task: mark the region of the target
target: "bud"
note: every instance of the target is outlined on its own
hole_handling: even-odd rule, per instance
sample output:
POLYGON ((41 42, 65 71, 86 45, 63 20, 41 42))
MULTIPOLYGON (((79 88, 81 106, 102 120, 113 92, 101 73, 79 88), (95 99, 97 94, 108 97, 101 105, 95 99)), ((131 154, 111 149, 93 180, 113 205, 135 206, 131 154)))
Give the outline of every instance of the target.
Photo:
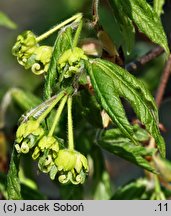
POLYGON ((103 48, 102 50, 103 45, 102 44, 99 40, 92 38, 87 38, 83 40, 82 40, 79 45, 86 55, 94 56, 96 57, 100 57, 102 56, 102 52, 103 48))

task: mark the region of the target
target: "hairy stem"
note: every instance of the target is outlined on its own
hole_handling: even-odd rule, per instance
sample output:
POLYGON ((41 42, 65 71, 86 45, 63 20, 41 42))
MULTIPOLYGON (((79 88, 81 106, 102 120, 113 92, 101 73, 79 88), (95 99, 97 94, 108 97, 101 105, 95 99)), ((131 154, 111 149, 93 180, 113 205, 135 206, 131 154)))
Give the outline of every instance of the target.
POLYGON ((68 103, 68 148, 72 150, 74 149, 74 142, 73 129, 72 114, 72 96, 69 96, 67 103, 68 103))
POLYGON ((92 7, 93 20, 93 24, 94 26, 98 23, 99 19, 98 8, 99 4, 99 0, 93 0, 92 7))
POLYGON ((66 103, 68 96, 67 94, 66 96, 64 96, 57 110, 53 123, 48 135, 51 136, 52 136, 55 130, 55 128, 58 123, 62 112, 66 103))
POLYGON ((43 40, 52 34, 56 31, 68 24, 74 21, 77 22, 81 20, 82 18, 82 13, 79 13, 73 16, 61 23, 51 29, 43 34, 36 38, 37 42, 39 42, 43 40))

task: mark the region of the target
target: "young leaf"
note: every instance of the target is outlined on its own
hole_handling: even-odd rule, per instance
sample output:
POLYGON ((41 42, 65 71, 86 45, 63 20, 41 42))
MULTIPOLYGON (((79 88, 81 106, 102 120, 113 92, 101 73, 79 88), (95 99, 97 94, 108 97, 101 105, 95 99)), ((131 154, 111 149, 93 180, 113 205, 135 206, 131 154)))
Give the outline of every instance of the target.
POLYGON ((7 177, 7 189, 8 199, 11 200, 21 200, 22 198, 21 193, 21 189, 20 182, 18 177, 19 165, 20 156, 16 151, 14 147, 13 150, 11 157, 10 165, 7 177))
POLYGON ((17 27, 17 26, 7 15, 0 11, 0 26, 2 26, 12 29, 16 29, 17 27))
POLYGON ((154 0, 154 4, 153 2, 154 6, 154 9, 158 15, 160 18, 160 16, 163 12, 163 7, 165 3, 165 0, 154 0))
POLYGON ((61 30, 58 34, 57 38, 55 42, 51 59, 48 71, 47 70, 47 75, 45 85, 45 97, 46 99, 50 98, 53 90, 54 85, 58 76, 57 71, 57 66, 56 64, 58 59, 64 52, 72 47, 72 31, 71 27, 67 27, 67 28, 61 30))
POLYGON ((90 76, 91 81, 97 97, 100 103, 116 125, 119 127, 123 134, 129 138, 135 145, 137 142, 133 136, 133 129, 132 125, 128 121, 124 109, 121 102, 120 97, 125 98, 132 106, 137 116, 144 125, 145 125, 146 129, 156 141, 156 144, 162 156, 165 157, 165 144, 163 139, 159 132, 158 125, 158 112, 153 98, 150 93, 141 82, 132 75, 122 68, 110 62, 103 60, 99 59, 95 59, 90 62, 87 62, 88 73, 90 76))
POLYGON ((101 147, 114 154, 131 162, 149 171, 156 173, 156 171, 154 167, 145 159, 145 156, 151 156, 155 153, 155 149, 151 149, 151 150, 145 148, 141 146, 137 146, 133 145, 129 138, 124 137, 119 129, 112 129, 104 132, 99 139, 98 143, 99 143, 101 147))
POLYGON ((118 11, 119 10, 121 10, 121 14, 122 13, 130 18, 137 25, 138 29, 150 38, 154 43, 158 44, 164 48, 167 54, 169 54, 169 50, 166 36, 161 22, 160 18, 156 12, 153 9, 146 1, 147 0, 125 0, 127 1, 119 0, 110 0, 111 5, 114 6, 116 3, 118 11))

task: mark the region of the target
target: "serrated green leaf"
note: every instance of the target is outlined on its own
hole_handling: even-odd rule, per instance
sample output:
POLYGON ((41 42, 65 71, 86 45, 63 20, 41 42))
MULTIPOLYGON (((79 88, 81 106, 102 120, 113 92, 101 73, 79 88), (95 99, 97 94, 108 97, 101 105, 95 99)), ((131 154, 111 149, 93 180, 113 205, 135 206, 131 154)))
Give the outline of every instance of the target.
POLYGON ((138 180, 130 182, 129 183, 122 186, 117 189, 111 199, 114 200, 138 200, 142 199, 143 195, 146 191, 147 190, 148 182, 146 179, 138 179, 138 180))
POLYGON ((153 5, 154 3, 154 9, 158 15, 159 17, 163 12, 163 7, 165 3, 165 0, 154 0, 153 5))
POLYGON ((152 156, 155 152, 157 150, 153 149, 146 149, 145 147, 141 146, 136 146, 132 144, 131 140, 125 137, 119 129, 113 129, 103 132, 102 134, 98 141, 101 147, 110 152, 135 164, 149 171, 156 173, 156 171, 154 167, 145 159, 145 156, 152 156))
POLYGON ((105 110, 109 115, 114 123, 119 127, 123 134, 129 138, 135 145, 137 142, 133 136, 134 132, 132 126, 127 119, 124 109, 121 102, 120 97, 125 98, 131 105, 140 121, 145 125, 146 129, 156 141, 156 144, 162 156, 165 157, 165 144, 163 139, 159 132, 158 125, 158 112, 153 98, 149 91, 145 87, 142 82, 137 79, 132 75, 128 72, 119 66, 107 61, 99 59, 95 59, 87 63, 88 74, 90 75, 91 81, 97 97, 100 103, 105 110))
POLYGON ((16 29, 17 27, 17 25, 4 13, 0 11, 0 26, 2 26, 12 29, 16 29))
MULTIPOLYGON (((134 133, 133 135, 136 141, 137 140, 139 142, 143 142, 148 141, 150 137, 149 136, 149 135, 146 130, 145 130, 138 125, 133 125, 133 129, 134 133)), ((124 137, 122 131, 118 128, 113 128, 115 129, 106 130, 105 133, 105 140, 117 139, 122 137, 122 139, 123 137, 125 141, 126 137, 124 137)))
POLYGON ((160 18, 156 12, 153 9, 146 1, 147 0, 124 0, 126 1, 120 0, 110 0, 112 7, 115 3, 117 5, 117 9, 119 9, 120 10, 122 14, 127 16, 137 25, 138 29, 150 38, 154 43, 158 44, 164 48, 167 54, 169 54, 169 49, 167 41, 167 38, 162 25, 160 18))
POLYGON ((50 98, 53 90, 54 85, 58 76, 57 71, 57 61, 58 59, 64 52, 72 47, 72 31, 71 27, 67 27, 67 28, 61 30, 58 34, 57 38, 55 42, 51 59, 48 71, 47 70, 47 75, 45 85, 45 97, 46 99, 50 98))
POLYGON ((18 175, 19 167, 20 156, 16 151, 14 147, 13 150, 11 157, 10 165, 7 177, 7 189, 8 199, 11 200, 20 200, 22 199, 21 192, 21 188, 19 179, 18 175))
MULTIPOLYGON (((31 188, 24 184, 21 184, 21 194, 23 199, 26 200, 42 200, 47 198, 38 191, 31 188)), ((0 191, 7 200, 8 198, 7 193, 5 189, 6 187, 7 176, 3 173, 0 173, 0 191)))

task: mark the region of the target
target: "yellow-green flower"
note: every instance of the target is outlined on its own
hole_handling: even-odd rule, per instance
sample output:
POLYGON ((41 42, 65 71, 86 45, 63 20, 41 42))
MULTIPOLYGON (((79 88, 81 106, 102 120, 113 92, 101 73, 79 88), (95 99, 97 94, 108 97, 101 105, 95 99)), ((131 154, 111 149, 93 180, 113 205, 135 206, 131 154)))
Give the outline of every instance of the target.
POLYGON ((31 56, 38 45, 36 39, 36 37, 33 32, 29 31, 25 31, 17 37, 17 40, 15 44, 12 49, 12 54, 17 57, 18 62, 22 65, 26 65, 24 64, 26 63, 28 58, 31 56))
POLYGON ((44 130, 36 120, 28 120, 27 122, 23 123, 19 126, 17 130, 16 135, 15 147, 18 153, 28 153, 30 148, 34 147, 34 146, 39 139, 43 136, 44 132, 44 130))
POLYGON ((81 183, 82 184, 85 180, 86 175, 88 171, 88 163, 86 157, 80 153, 74 150, 66 149, 62 149, 61 151, 60 149, 57 157, 55 161, 55 165, 57 166, 58 170, 59 173, 60 171, 59 180, 62 183, 72 182, 73 184, 77 184, 81 183))
POLYGON ((57 65, 58 63, 59 70, 62 73, 63 77, 67 78, 72 76, 72 74, 78 73, 82 67, 81 59, 82 60, 86 60, 87 58, 87 57, 84 53, 84 52, 81 48, 75 47, 72 49, 70 49, 64 52, 58 60, 57 65))

